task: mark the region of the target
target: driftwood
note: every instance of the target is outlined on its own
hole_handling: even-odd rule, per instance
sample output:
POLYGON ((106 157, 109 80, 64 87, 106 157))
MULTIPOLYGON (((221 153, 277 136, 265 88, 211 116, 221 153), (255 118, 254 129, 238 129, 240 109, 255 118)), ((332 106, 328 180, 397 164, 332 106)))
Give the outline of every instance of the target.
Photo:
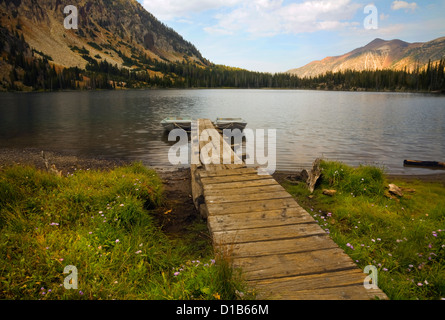
POLYGON ((390 193, 397 196, 402 197, 403 197, 404 194, 403 193, 401 189, 397 185, 393 184, 389 184, 388 186, 389 190, 390 193))
POLYGON ((321 173, 320 163, 321 165, 321 158, 320 160, 319 158, 314 161, 312 169, 310 172, 308 172, 307 186, 310 192, 313 193, 315 189, 316 184, 321 175, 322 171, 321 173))
POLYGON ((323 194, 329 196, 333 197, 337 192, 336 190, 331 190, 325 189, 324 191, 323 189, 323 194))
POLYGON ((430 161, 426 161, 408 160, 404 160, 404 165, 407 166, 416 166, 434 168, 441 169, 445 169, 445 162, 430 161))
POLYGON ((44 152, 43 150, 41 153, 41 156, 44 162, 46 169, 48 172, 60 177, 62 176, 62 171, 58 170, 55 165, 56 164, 52 164, 50 167, 49 161, 44 152))

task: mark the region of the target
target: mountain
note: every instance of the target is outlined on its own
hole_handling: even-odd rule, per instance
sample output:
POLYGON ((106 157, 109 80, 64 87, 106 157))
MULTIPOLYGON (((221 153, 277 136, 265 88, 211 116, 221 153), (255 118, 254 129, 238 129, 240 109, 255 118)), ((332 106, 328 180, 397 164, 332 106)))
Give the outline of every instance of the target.
POLYGON ((409 72, 414 71, 417 67, 422 68, 428 65, 429 61, 434 62, 440 61, 445 55, 445 36, 432 41, 424 43, 410 43, 399 40, 386 41, 381 39, 376 39, 365 46, 354 50, 341 56, 332 57, 328 57, 320 61, 314 61, 300 68, 289 70, 288 73, 302 78, 318 76, 327 72, 336 72, 349 70, 358 71, 363 71, 367 70, 371 71, 387 69, 396 70, 405 70, 409 72))
POLYGON ((377 39, 366 46, 340 57, 327 58, 320 62, 315 62, 294 72, 303 76, 345 69, 365 70, 387 68, 407 68, 407 72, 401 71, 371 71, 365 74, 330 74, 314 79, 301 78, 290 73, 261 73, 233 67, 213 64, 204 58, 194 45, 187 41, 175 31, 159 21, 135 0, 0 0, 0 91, 39 91, 142 88, 268 88, 362 90, 445 91, 445 59, 422 69, 415 67, 443 57, 445 37, 428 43, 410 44, 399 40, 387 41, 377 39), (65 14, 63 9, 74 4, 78 12, 78 29, 65 29, 65 20, 71 16, 69 12, 65 14))
POLYGON ((75 67, 84 70, 88 65, 106 61, 111 65, 118 68, 139 69, 144 68, 152 75, 163 76, 162 72, 157 71, 155 67, 149 69, 153 62, 163 62, 180 63, 187 61, 196 65, 205 66, 210 64, 191 43, 185 40, 176 32, 159 21, 151 14, 144 9, 140 3, 135 0, 81 0, 77 1, 65 0, 0 0, 0 52, 4 52, 0 58, 0 63, 3 70, 0 74, 0 81, 6 78, 5 74, 12 72, 12 68, 5 62, 8 54, 13 55, 10 50, 20 48, 25 60, 41 57, 49 60, 56 70, 75 67), (64 7, 74 4, 78 10, 78 29, 65 29, 64 20, 69 14, 64 14, 64 7))
POLYGON ((162 59, 170 61, 184 60, 184 55, 195 61, 205 63, 199 51, 190 43, 186 41, 177 33, 160 22, 148 12, 135 0, 89 0, 77 1, 76 5, 79 17, 78 30, 68 30, 64 28, 64 19, 68 15, 64 13, 64 8, 74 2, 70 0, 3 0, 0 5, 1 25, 8 27, 18 27, 23 34, 25 41, 35 50, 51 56, 54 63, 69 67, 85 67, 86 62, 74 48, 86 48, 92 57, 96 55, 114 64, 122 65, 126 62, 121 57, 142 54, 154 59, 162 59))

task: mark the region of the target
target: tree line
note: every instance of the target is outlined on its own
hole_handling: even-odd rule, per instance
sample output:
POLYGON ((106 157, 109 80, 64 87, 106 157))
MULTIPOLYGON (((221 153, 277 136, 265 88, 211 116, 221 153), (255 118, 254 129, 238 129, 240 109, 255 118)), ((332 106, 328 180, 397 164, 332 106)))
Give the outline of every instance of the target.
POLYGON ((286 73, 278 73, 274 74, 251 71, 219 65, 212 65, 205 67, 190 62, 176 63, 171 63, 163 61, 151 60, 146 63, 151 71, 159 72, 165 76, 150 76, 149 72, 140 68, 136 70, 131 70, 114 66, 105 61, 87 65, 87 70, 100 74, 105 74, 109 77, 127 81, 129 87, 193 88, 266 88, 340 90, 398 91, 445 91, 445 57, 436 63, 429 62, 426 68, 417 67, 414 71, 400 70, 352 71, 330 72, 314 77, 302 78, 286 73))
POLYGON ((349 70, 335 73, 329 72, 316 77, 302 80, 303 87, 333 90, 337 89, 344 90, 351 90, 362 89, 380 91, 425 91, 429 92, 434 91, 445 91, 445 57, 438 62, 434 63, 430 61, 425 68, 416 67, 414 71, 408 72, 406 69, 397 71, 395 70, 357 71, 349 70))
POLYGON ((424 92, 439 91, 445 92, 445 58, 434 64, 430 62, 426 68, 409 72, 405 70, 401 71, 388 70, 366 71, 353 71, 329 72, 315 77, 303 78, 285 73, 270 74, 231 68, 225 66, 215 65, 204 67, 188 63, 179 63, 155 62, 151 70, 162 75, 152 74, 146 70, 132 70, 128 68, 120 68, 105 61, 88 63, 84 71, 76 67, 57 70, 46 57, 34 59, 27 59, 22 53, 18 53, 14 58, 8 57, 13 66, 10 76, 10 90, 18 90, 14 82, 19 81, 35 90, 53 91, 57 90, 96 89, 114 89, 118 86, 129 88, 233 88, 258 89, 266 88, 279 89, 304 89, 339 90, 396 91, 420 91, 424 92), (19 68, 24 71, 19 73, 19 68))
POLYGON ((133 88, 262 88, 340 90, 401 91, 445 91, 445 57, 435 63, 430 61, 424 69, 418 66, 412 71, 400 70, 353 71, 329 72, 318 76, 302 78, 286 73, 272 73, 255 72, 242 69, 212 64, 204 65, 191 61, 185 56, 182 62, 170 62, 163 60, 150 59, 145 55, 126 57, 125 61, 127 67, 119 67, 104 60, 98 60, 88 56, 83 58, 88 62, 84 70, 77 67, 57 69, 51 61, 51 57, 30 49, 28 45, 18 33, 11 35, 2 28, 0 32, 0 49, 4 49, 7 42, 8 48, 5 60, 13 67, 9 76, 10 80, 7 90, 20 90, 19 83, 37 90, 51 91, 60 90, 93 89, 114 89, 118 87, 133 88))

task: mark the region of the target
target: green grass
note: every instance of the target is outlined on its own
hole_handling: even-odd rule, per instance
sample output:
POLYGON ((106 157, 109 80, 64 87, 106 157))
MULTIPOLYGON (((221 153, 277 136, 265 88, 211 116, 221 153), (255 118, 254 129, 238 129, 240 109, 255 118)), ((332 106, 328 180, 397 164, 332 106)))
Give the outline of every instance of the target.
MULTIPOLYGON (((156 218, 163 204, 163 190, 161 181, 155 172, 138 163, 110 171, 98 171, 80 170, 65 177, 60 177, 29 167, 16 166, 0 169, 0 299, 71 299, 148 299, 237 299, 245 293, 245 299, 250 297, 239 273, 231 268, 227 260, 212 252, 211 245, 205 246, 190 235, 183 238, 170 238, 163 233, 156 218), (78 269, 79 285, 78 290, 67 290, 63 285, 66 275, 62 273, 67 265, 73 265, 78 269)), ((202 231, 204 223, 193 227, 202 231)))
POLYGON ((321 166, 323 171, 320 183, 311 198, 309 192, 303 184, 295 185, 285 184, 286 189, 297 198, 298 202, 309 212, 333 239, 357 264, 362 270, 368 265, 375 265, 379 272, 379 287, 392 299, 409 300, 413 299, 427 300, 445 298, 445 187, 440 183, 389 181, 383 169, 370 166, 363 166, 352 168, 339 162, 323 161, 321 166), (415 193, 406 193, 401 199, 391 199, 385 196, 385 188, 391 182, 403 188, 415 188, 415 193), (336 189, 337 195, 330 197, 322 194, 323 189, 336 189))

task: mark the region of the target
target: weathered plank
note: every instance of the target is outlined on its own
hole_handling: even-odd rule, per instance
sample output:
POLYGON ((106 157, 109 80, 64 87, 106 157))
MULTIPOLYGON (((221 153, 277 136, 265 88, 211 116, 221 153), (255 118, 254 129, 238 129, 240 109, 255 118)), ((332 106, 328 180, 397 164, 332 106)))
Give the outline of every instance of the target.
POLYGON ((335 242, 331 241, 327 234, 320 233, 310 236, 298 238, 282 239, 254 242, 232 242, 228 243, 223 240, 221 242, 217 242, 218 237, 215 237, 215 249, 229 254, 234 258, 256 257, 269 255, 286 254, 297 253, 320 250, 332 248, 336 248, 337 246, 335 242))
MULTIPOLYGON (((302 237, 306 237, 316 235, 322 235, 326 234, 317 223, 311 224, 300 224, 280 226, 271 227, 266 224, 261 228, 214 232, 212 235, 215 243, 218 244, 243 243, 282 239, 280 240, 302 237)), ((257 244, 255 245, 261 246, 261 244, 257 244)))
MULTIPOLYGON (((246 195, 249 194, 254 194, 263 193, 270 192, 268 193, 277 192, 285 192, 284 188, 281 186, 277 184, 272 184, 263 186, 243 187, 242 190, 242 194, 246 195)), ((211 190, 205 189, 204 192, 205 196, 228 196, 239 195, 240 193, 240 189, 226 188, 224 189, 209 189, 211 190)))
POLYGON ((230 170, 246 168, 247 166, 244 164, 225 164, 224 167, 225 169, 230 170))
POLYGON ((212 215, 208 217, 208 224, 211 232, 250 229, 261 227, 267 224, 272 227, 275 226, 279 226, 291 224, 306 223, 314 223, 313 218, 308 215, 303 209, 295 208, 285 208, 276 210, 249 212, 245 213, 226 214, 220 215, 212 215))
POLYGON ((235 203, 239 202, 244 203, 251 201, 261 201, 273 199, 294 199, 289 193, 284 192, 280 190, 279 191, 267 192, 263 192, 244 194, 232 194, 226 195, 222 191, 220 195, 213 196, 207 196, 205 193, 206 201, 211 204, 218 203, 235 203))
POLYGON ((288 198, 284 199, 280 199, 262 200, 251 201, 244 203, 213 203, 207 202, 208 208, 212 215, 221 215, 237 213, 255 212, 260 211, 260 212, 280 209, 297 208, 299 207, 293 198, 288 198))
POLYGON ((250 174, 243 174, 245 175, 225 176, 205 177, 201 177, 201 181, 205 184, 214 184, 232 182, 247 181, 262 180, 266 180, 271 178, 272 177, 266 175, 250 174))
POLYGON ((237 169, 232 169, 218 170, 211 172, 202 172, 201 174, 201 178, 207 178, 224 176, 228 176, 241 175, 250 174, 257 175, 258 173, 256 169, 252 168, 241 168, 237 169))
MULTIPOLYGON (((275 293, 276 298, 284 299, 289 298, 295 299, 297 297, 302 300, 306 295, 309 299, 314 296, 312 294, 320 295, 321 294, 325 295, 329 292, 329 295, 335 299, 341 298, 344 294, 330 291, 331 290, 324 291, 327 289, 337 288, 342 291, 341 287, 357 286, 363 286, 363 283, 367 275, 356 269, 351 269, 347 270, 341 270, 328 273, 314 274, 281 278, 277 278, 264 280, 252 281, 251 284, 255 286, 263 298, 266 298, 271 292, 275 293), (315 290, 315 292, 309 293, 315 290)), ((363 294, 359 294, 358 299, 363 298, 363 294)), ((274 298, 269 296, 268 298, 274 298)))
POLYGON ((270 178, 271 179, 265 179, 248 181, 234 182, 230 182, 220 183, 216 184, 208 183, 203 186, 206 191, 211 190, 238 190, 238 193, 240 188, 251 187, 262 186, 273 185, 277 185, 277 183, 274 179, 270 178))
POLYGON ((329 249, 296 253, 269 255, 257 257, 249 257, 233 258, 233 266, 241 268, 246 277, 251 280, 256 280, 285 277, 309 274, 326 273, 336 271, 352 269, 357 267, 349 257, 339 248, 331 248, 329 249))
POLYGON ((301 290, 303 291, 295 291, 288 287, 281 291, 276 290, 272 289, 268 289, 262 298, 264 299, 269 298, 267 299, 286 300, 326 300, 324 301, 331 300, 339 301, 344 300, 353 300, 357 301, 362 300, 364 301, 373 299, 365 291, 363 284, 359 285, 353 285, 319 289, 301 290))

